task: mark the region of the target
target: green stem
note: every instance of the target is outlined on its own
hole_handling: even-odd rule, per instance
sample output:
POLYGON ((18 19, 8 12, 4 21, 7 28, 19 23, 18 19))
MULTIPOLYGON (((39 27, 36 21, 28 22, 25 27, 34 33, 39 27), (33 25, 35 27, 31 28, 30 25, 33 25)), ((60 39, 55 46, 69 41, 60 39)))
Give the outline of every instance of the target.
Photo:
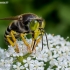
POLYGON ((24 58, 25 59, 31 54, 29 53, 28 53, 23 56, 21 56, 17 57, 17 60, 22 63, 24 58))

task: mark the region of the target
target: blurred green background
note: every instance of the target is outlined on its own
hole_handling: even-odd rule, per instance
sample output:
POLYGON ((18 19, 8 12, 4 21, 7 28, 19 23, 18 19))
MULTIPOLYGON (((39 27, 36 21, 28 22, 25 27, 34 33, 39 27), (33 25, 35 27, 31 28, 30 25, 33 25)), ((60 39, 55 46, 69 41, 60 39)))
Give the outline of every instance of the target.
MULTIPOLYGON (((30 13, 28 12, 33 13, 34 13, 38 15, 39 16, 44 18, 46 22, 46 28, 45 29, 48 34, 51 33, 51 34, 60 35, 64 37, 65 38, 68 36, 70 36, 70 0, 8 0, 10 1, 6 0, 0 0, 0 2, 3 1, 8 1, 8 3, 6 4, 0 4, 0 18, 9 17, 19 15, 25 13, 30 13)), ((5 20, 0 20, 0 47, 5 48, 7 47, 4 41, 4 36, 3 38, 4 34, 4 33, 7 27, 10 23, 12 21, 8 20, 9 21, 5 20)))

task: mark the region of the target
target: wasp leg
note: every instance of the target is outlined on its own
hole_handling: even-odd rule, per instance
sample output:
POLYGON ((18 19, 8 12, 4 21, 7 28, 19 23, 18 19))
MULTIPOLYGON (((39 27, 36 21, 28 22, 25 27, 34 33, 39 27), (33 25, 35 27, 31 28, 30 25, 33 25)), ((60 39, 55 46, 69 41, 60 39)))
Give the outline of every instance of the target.
POLYGON ((14 34, 16 34, 16 32, 15 31, 12 31, 10 32, 10 35, 5 36, 7 37, 7 40, 9 42, 10 45, 15 46, 16 45, 16 48, 15 49, 16 52, 19 52, 18 45, 16 44, 16 38, 15 38, 14 34), (12 38, 12 40, 10 38, 12 38), (13 40, 13 41, 12 41, 13 40))
POLYGON ((34 49, 32 50, 36 50, 36 47, 41 40, 43 38, 40 36, 41 37, 37 39, 35 45, 34 44, 34 49))
POLYGON ((14 35, 16 34, 16 32, 12 30, 10 33, 13 41, 14 41, 14 46, 16 46, 15 51, 18 52, 19 52, 19 49, 17 43, 16 44, 16 39, 14 35))
POLYGON ((33 52, 36 42, 36 38, 35 41, 33 37, 32 39, 32 43, 31 46, 32 44, 31 48, 32 46, 32 50, 33 52))
MULTIPOLYGON (((12 38, 8 35, 9 36, 5 36, 7 37, 7 41, 8 41, 11 46, 12 44, 12 47, 15 46, 15 42, 11 42, 13 41, 9 38, 12 38)), ((15 51, 18 52, 19 52, 19 50, 17 45, 16 43, 16 47, 15 51)))
POLYGON ((9 35, 5 36, 8 38, 6 38, 10 45, 14 46, 14 44, 11 40, 10 38, 12 37, 9 35))
POLYGON ((29 52, 32 53, 31 48, 31 46, 29 45, 24 37, 26 34, 21 33, 20 35, 25 45, 26 45, 29 52))
POLYGON ((32 39, 31 48, 32 48, 34 41, 33 37, 32 39))

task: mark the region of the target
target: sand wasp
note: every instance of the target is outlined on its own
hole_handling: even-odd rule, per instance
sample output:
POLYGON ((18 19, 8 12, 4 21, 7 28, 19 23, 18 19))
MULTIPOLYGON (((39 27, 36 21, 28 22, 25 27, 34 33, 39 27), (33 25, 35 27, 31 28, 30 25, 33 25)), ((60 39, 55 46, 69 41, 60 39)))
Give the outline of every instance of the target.
POLYGON ((32 13, 25 13, 27 14, 22 14, 18 16, 13 17, 5 18, 0 19, 1 20, 13 20, 7 28, 5 32, 4 37, 5 41, 10 45, 14 47, 15 46, 16 46, 15 49, 16 52, 19 52, 19 50, 18 46, 16 42, 17 38, 21 37, 22 40, 27 47, 30 53, 31 52, 34 50, 35 50, 36 47, 42 38, 42 50, 43 48, 43 36, 45 33, 47 44, 48 47, 48 43, 47 36, 44 29, 45 25, 45 23, 43 19, 32 13), (29 34, 31 34, 32 38, 32 43, 30 44, 26 41, 25 36, 29 34))

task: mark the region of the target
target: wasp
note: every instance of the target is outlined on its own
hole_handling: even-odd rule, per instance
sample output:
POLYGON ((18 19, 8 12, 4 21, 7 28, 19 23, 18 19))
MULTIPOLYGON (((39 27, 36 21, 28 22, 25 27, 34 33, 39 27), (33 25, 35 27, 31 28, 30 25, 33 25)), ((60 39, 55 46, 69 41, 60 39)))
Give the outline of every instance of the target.
POLYGON ((42 38, 42 50, 43 48, 43 36, 45 33, 47 44, 48 47, 48 43, 47 36, 44 29, 45 25, 45 23, 44 19, 43 19, 32 13, 24 13, 26 14, 22 14, 14 17, 5 18, 1 18, 0 20, 13 20, 7 28, 5 32, 4 37, 5 41, 10 45, 14 47, 15 46, 16 46, 15 49, 16 52, 19 52, 19 50, 18 46, 16 42, 18 38, 21 38, 24 43, 27 47, 27 50, 28 48, 29 52, 33 52, 31 51, 35 50, 36 47, 42 38), (32 38, 32 41, 30 45, 26 40, 25 36, 29 34, 31 34, 32 38))

